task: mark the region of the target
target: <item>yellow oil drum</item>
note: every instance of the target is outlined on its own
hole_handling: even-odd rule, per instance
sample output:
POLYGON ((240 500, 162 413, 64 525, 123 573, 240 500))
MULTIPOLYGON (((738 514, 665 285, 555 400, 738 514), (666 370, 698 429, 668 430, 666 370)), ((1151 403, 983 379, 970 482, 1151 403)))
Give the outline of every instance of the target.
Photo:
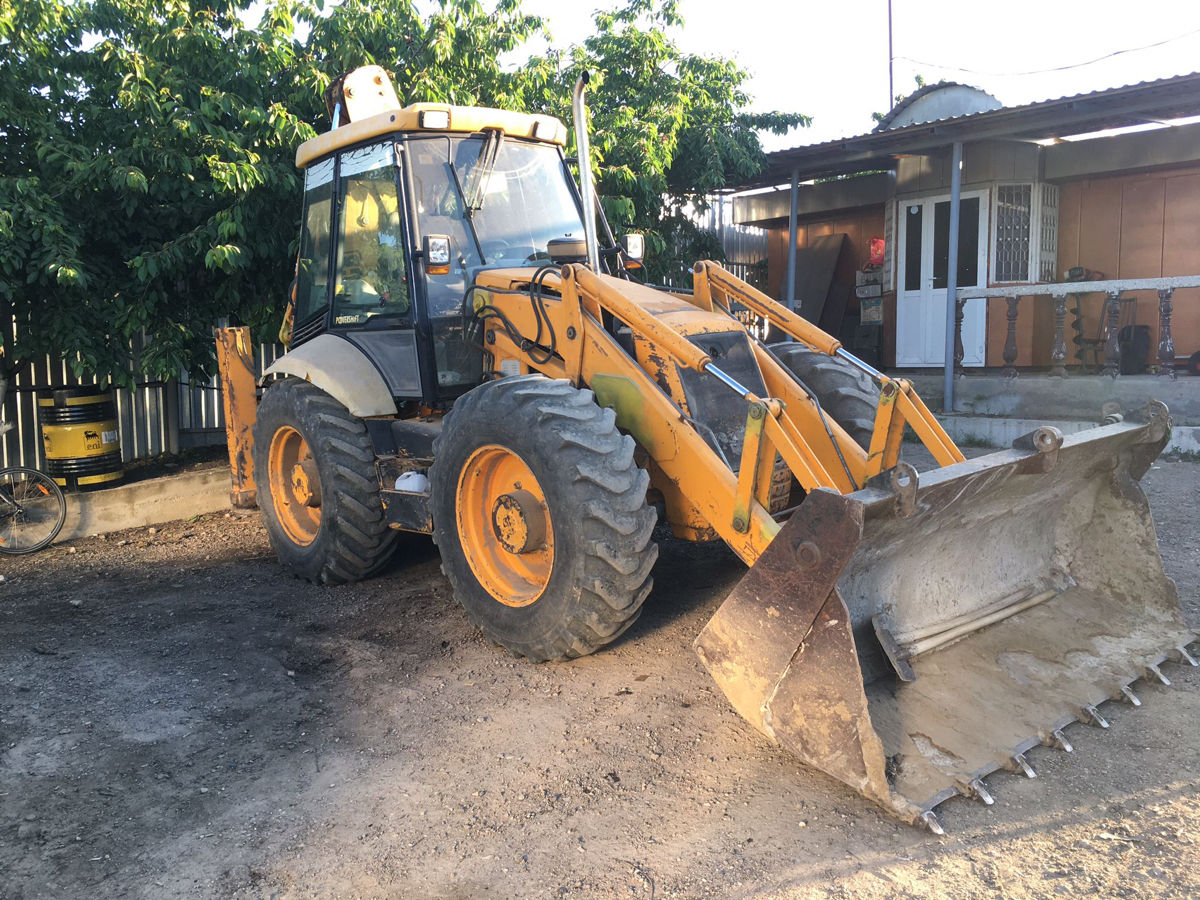
POLYGON ((38 408, 46 459, 45 471, 61 486, 75 489, 102 486, 123 479, 123 471, 115 400, 112 390, 79 386, 56 389, 38 398, 38 408))

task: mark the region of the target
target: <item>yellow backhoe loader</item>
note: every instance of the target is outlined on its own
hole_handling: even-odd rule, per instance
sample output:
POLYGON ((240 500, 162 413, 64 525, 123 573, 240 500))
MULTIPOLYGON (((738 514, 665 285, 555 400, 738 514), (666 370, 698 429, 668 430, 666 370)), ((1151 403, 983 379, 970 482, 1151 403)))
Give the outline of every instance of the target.
POLYGON ((766 736, 905 820, 941 832, 933 807, 955 794, 992 802, 983 779, 1000 768, 1035 775, 1025 754, 1039 743, 1071 750, 1064 727, 1079 720, 1105 727, 1100 703, 1133 695, 1136 678, 1167 679, 1159 665, 1170 658, 1195 664, 1174 583, 1165 576, 1147 503, 1138 481, 1169 438, 1168 410, 1158 403, 1075 437, 1042 427, 1001 452, 967 461, 907 382, 879 373, 801 317, 710 261, 696 263, 692 293, 649 286, 632 278, 642 256, 636 234, 616 241, 595 207, 580 79, 574 100, 579 187, 563 154, 567 128, 553 117, 435 104, 400 107, 383 70, 367 66, 336 82, 328 98, 334 127, 298 148, 305 184, 299 258, 286 330, 290 350, 264 371, 258 408, 244 331, 219 334, 237 500, 260 505, 272 544, 285 568, 315 582, 340 583, 369 577, 387 564, 397 530, 432 533, 455 596, 487 638, 533 660, 563 660, 590 653, 616 639, 636 620, 651 588, 658 516, 682 539, 723 539, 751 569, 694 642, 701 659, 735 708, 766 736), (906 426, 928 448, 939 468, 920 474, 900 459, 906 426), (748 314, 787 338, 767 346, 741 324, 748 314))

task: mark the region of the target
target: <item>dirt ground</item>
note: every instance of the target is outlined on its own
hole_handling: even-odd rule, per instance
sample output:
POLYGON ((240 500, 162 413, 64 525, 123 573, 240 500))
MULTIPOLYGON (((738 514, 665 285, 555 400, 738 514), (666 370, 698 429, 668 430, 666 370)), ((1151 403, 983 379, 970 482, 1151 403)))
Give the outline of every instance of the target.
MULTIPOLYGON (((229 514, 78 541, 0 564, 0 898, 385 897, 810 898, 1131 896, 1185 898, 1200 895, 1200 670, 1168 664, 1174 687, 1137 683, 1144 707, 1105 704, 1110 730, 1071 725, 1075 754, 1034 749, 1035 781, 1000 773, 989 778, 995 807, 957 798, 939 808, 946 838, 897 823, 852 792, 775 749, 733 713, 692 652, 691 641, 744 571, 724 547, 686 545, 661 536, 661 559, 645 614, 618 644, 592 657, 566 664, 537 665, 509 657, 483 640, 454 603, 429 541, 410 538, 385 575, 354 587, 318 588, 287 577, 275 563, 256 515, 229 514)), ((1179 584, 1189 621, 1200 626, 1200 464, 1161 461, 1146 477, 1168 572, 1179 584)))

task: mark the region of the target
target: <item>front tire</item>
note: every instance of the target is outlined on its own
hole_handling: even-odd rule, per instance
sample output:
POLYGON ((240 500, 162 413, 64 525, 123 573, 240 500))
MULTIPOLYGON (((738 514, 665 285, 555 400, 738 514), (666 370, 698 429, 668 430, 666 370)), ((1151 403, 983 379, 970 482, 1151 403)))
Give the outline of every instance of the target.
POLYGON ((865 450, 869 450, 879 398, 878 388, 869 376, 838 357, 827 355, 796 342, 784 342, 769 345, 770 352, 815 395, 825 413, 835 421, 865 450))
POLYGON ((486 636, 513 653, 538 661, 574 658, 591 653, 616 639, 636 620, 651 589, 657 547, 650 538, 657 518, 646 502, 648 475, 633 462, 634 441, 617 430, 613 411, 597 407, 592 393, 537 374, 485 383, 457 400, 442 426, 430 472, 434 533, 455 597, 486 636))
POLYGON ((398 534, 387 526, 381 500, 374 451, 363 422, 328 394, 301 379, 287 378, 266 387, 254 427, 254 469, 258 498, 271 544, 285 570, 315 583, 340 584, 361 580, 379 571, 389 560, 398 534))

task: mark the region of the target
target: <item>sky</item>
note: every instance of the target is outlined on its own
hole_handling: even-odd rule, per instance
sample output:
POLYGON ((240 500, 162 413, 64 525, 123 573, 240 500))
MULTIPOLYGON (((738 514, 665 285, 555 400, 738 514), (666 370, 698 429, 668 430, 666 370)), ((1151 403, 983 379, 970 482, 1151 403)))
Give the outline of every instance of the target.
MULTIPOLYGON (((983 88, 1007 106, 1200 71, 1200 2, 1157 0, 1006 0, 987 4, 973 0, 892 0, 894 79, 896 93, 910 93, 919 73, 928 83, 951 79, 983 88)), ((672 32, 675 40, 685 51, 733 58, 752 75, 748 87, 755 111, 775 110, 804 113, 814 118, 811 126, 783 137, 765 136, 764 147, 773 150, 864 133, 875 127, 870 114, 886 111, 888 102, 888 0, 823 0, 815 3, 804 0, 680 0, 685 26, 672 32)), ((563 46, 583 40, 591 29, 591 10, 605 4, 592 0, 522 0, 523 10, 547 18, 555 44, 563 46)))

